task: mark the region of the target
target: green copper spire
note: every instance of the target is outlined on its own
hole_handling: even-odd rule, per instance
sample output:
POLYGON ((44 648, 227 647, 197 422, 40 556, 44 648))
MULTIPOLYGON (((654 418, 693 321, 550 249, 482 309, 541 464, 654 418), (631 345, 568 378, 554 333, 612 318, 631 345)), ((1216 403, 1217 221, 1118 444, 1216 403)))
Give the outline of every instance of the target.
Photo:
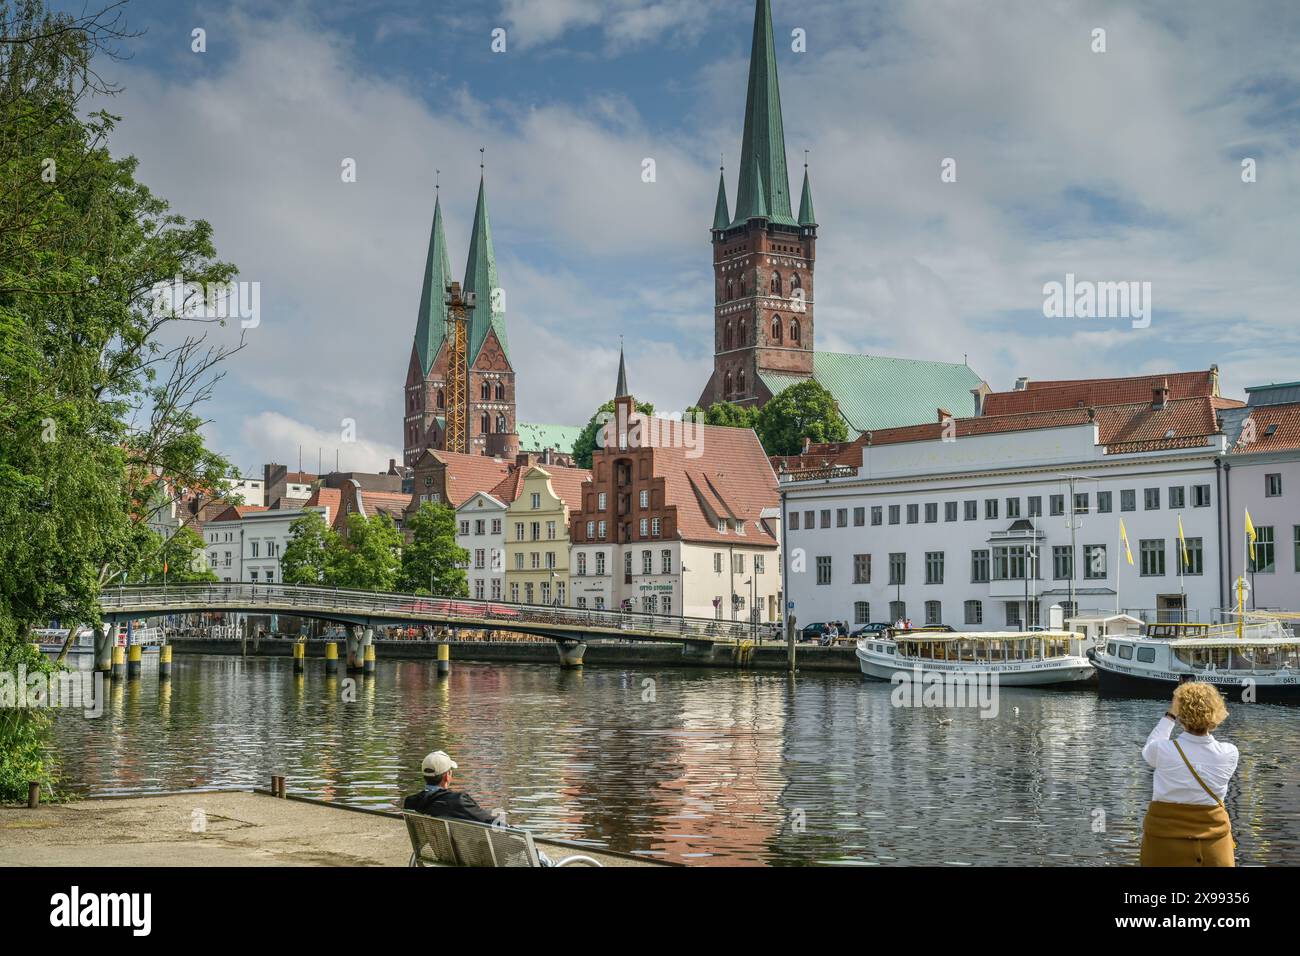
POLYGON ((796 225, 792 218, 772 23, 770 0, 756 0, 756 5, 738 188, 735 224, 740 224, 757 215, 759 209, 765 207, 767 216, 772 222, 796 225))
POLYGON ((761 168, 755 168, 755 198, 754 207, 747 218, 770 219, 766 198, 761 168))
POLYGON ((494 329, 508 359, 508 351, 503 294, 498 286, 495 258, 485 198, 485 180, 481 177, 463 288, 464 292, 475 292, 476 301, 469 320, 468 362, 473 365, 490 331, 494 329))
POLYGON ((445 338, 446 319, 445 288, 451 278, 440 200, 436 199, 432 226, 421 292, 415 339, 415 344, 423 373, 427 375, 445 338))
POLYGON ((805 162, 804 174, 798 220, 800 226, 815 226, 816 222, 811 193, 810 180, 807 164, 805 162))
POLYGON ((713 230, 726 230, 731 225, 725 186, 725 170, 720 167, 720 174, 714 221, 712 226, 713 230))

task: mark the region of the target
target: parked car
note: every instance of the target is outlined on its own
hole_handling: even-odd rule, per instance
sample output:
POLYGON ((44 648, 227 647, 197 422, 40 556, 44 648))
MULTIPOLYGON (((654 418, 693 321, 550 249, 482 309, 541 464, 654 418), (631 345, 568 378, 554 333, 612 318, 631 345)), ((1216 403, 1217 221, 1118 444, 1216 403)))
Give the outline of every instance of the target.
POLYGON ((862 625, 851 632, 850 636, 854 638, 858 638, 866 636, 880 636, 889 629, 892 625, 880 622, 875 622, 862 625))
POLYGON ((800 634, 799 638, 800 642, 820 642, 824 635, 829 632, 830 626, 828 622, 818 622, 805 625, 800 630, 800 634))

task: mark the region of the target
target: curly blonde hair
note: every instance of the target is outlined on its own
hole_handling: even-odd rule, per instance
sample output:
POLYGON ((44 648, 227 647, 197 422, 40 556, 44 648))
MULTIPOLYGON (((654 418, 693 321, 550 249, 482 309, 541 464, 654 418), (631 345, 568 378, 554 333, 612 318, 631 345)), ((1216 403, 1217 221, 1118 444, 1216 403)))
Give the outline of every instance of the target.
POLYGON ((1221 724, 1228 714, 1224 698, 1217 688, 1212 685, 1197 681, 1180 684, 1176 689, 1173 698, 1173 711, 1186 729, 1195 733, 1203 733, 1211 731, 1221 724))

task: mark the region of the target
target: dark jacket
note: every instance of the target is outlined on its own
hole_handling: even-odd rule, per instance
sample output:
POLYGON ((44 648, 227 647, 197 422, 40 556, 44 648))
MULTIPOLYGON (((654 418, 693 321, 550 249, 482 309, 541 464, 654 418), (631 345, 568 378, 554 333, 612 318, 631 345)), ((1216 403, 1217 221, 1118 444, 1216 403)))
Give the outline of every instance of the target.
POLYGON ((490 824, 494 822, 494 817, 478 805, 472 797, 465 793, 429 785, 420 792, 407 796, 404 800, 403 806, 406 810, 434 817, 468 820, 490 824))

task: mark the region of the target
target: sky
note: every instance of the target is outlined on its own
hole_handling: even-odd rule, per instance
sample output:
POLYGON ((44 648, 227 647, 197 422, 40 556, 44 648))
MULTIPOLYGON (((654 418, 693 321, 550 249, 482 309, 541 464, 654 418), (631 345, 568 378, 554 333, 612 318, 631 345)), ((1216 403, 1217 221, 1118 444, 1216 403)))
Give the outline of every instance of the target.
MULTIPOLYGON (((712 285, 710 236, 720 157, 734 205, 754 4, 749 0, 502 0, 231 3, 131 0, 121 58, 100 71, 123 88, 106 107, 122 118, 110 148, 139 157, 138 177, 183 215, 212 222, 219 254, 260 290, 260 317, 206 407, 208 440, 247 474, 272 460, 375 472, 400 455, 403 391, 438 178, 454 274, 463 274, 482 153, 521 420, 581 425, 612 393, 622 335, 632 392, 666 411, 695 403, 712 369, 712 285), (343 182, 343 160, 355 160, 356 182, 343 182), (655 181, 642 180, 644 159, 655 159, 655 181), (203 29, 206 51, 194 52, 193 30, 203 29)), ((1242 398, 1244 386, 1300 379, 1300 106, 1300 4, 1188 0, 1142 3, 771 0, 793 195, 806 148, 818 221, 816 348, 968 363, 996 390, 1017 380, 1105 376, 1220 367, 1224 394, 1242 398), (1044 284, 1077 280, 1150 282, 1151 322, 1044 316, 1044 284), (941 177, 946 159, 955 160, 955 182, 941 177)), ((237 323, 216 335, 238 339, 237 323)))

